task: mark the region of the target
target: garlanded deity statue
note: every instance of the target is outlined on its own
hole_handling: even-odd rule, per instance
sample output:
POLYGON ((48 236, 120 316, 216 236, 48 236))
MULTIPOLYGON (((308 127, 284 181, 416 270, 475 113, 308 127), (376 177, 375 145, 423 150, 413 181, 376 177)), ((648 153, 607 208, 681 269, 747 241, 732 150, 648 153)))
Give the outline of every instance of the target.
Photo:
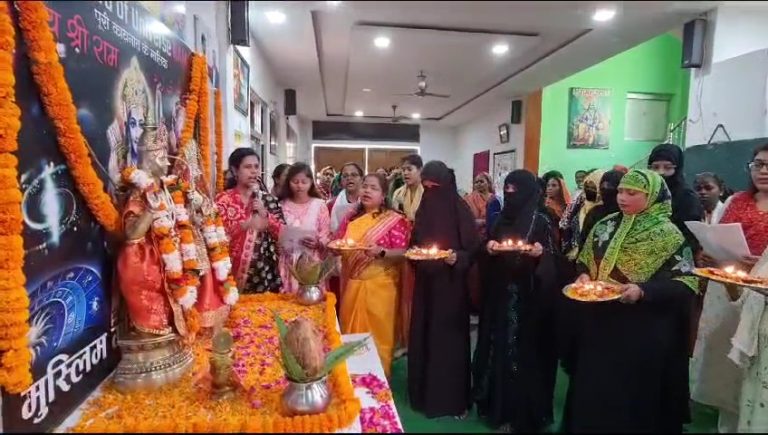
POLYGON ((133 57, 130 62, 129 66, 122 74, 117 85, 114 99, 115 103, 115 119, 106 132, 110 148, 108 171, 114 184, 120 184, 121 168, 137 165, 139 157, 139 146, 146 124, 152 124, 156 121, 152 117, 150 89, 142 71, 139 66, 137 58, 133 57))
POLYGON ((181 229, 176 226, 177 214, 168 184, 172 181, 166 176, 169 164, 166 146, 157 139, 156 126, 143 126, 146 130, 139 147, 139 167, 128 166, 124 171, 124 181, 131 183, 130 195, 123 209, 123 214, 126 242, 118 257, 117 269, 120 288, 125 301, 132 329, 142 334, 165 335, 174 332, 185 337, 189 334, 183 310, 191 308, 195 301, 195 291, 188 288, 183 271, 183 264, 179 246, 182 237, 181 229), (181 294, 187 290, 189 294, 181 294))
POLYGON ((196 309, 201 315, 201 327, 210 329, 216 324, 222 323, 229 313, 229 309, 238 299, 238 293, 235 282, 231 274, 232 266, 228 251, 228 241, 221 221, 217 215, 217 210, 210 194, 210 189, 203 175, 200 152, 197 142, 193 139, 180 149, 178 158, 174 164, 172 173, 180 179, 185 193, 186 207, 192 223, 192 232, 197 250, 200 279, 196 309))

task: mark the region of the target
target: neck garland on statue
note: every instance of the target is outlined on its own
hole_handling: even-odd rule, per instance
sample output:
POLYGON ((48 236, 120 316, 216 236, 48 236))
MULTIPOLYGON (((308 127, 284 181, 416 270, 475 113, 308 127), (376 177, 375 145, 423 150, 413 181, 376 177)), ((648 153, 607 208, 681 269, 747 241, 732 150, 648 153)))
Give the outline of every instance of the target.
MULTIPOLYGON (((153 216, 151 230, 161 252, 167 284, 171 287, 175 299, 185 310, 193 307, 197 300, 197 290, 200 284, 199 261, 188 206, 196 193, 189 184, 179 180, 179 176, 171 175, 156 179, 147 172, 135 167, 128 167, 123 172, 123 180, 141 190, 153 216)), ((221 282, 222 298, 227 305, 235 305, 239 295, 234 279, 231 274, 232 267, 227 246, 228 242, 221 220, 213 210, 204 218, 203 234, 216 281, 221 282)))

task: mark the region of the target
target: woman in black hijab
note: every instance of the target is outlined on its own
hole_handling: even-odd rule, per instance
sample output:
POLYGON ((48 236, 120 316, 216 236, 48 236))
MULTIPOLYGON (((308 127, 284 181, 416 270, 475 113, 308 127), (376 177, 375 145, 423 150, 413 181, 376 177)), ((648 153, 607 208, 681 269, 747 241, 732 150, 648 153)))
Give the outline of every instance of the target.
POLYGON ((618 186, 625 172, 617 170, 612 170, 605 173, 601 178, 599 187, 601 203, 591 209, 585 218, 582 230, 580 235, 579 250, 583 246, 588 234, 594 225, 608 215, 619 212, 619 208, 617 200, 618 186))
POLYGON ((696 194, 686 183, 684 175, 684 155, 682 150, 674 144, 665 143, 655 147, 648 159, 648 167, 663 177, 672 195, 672 204, 673 212, 671 220, 683 234, 687 241, 692 247, 695 254, 700 248, 699 243, 684 223, 688 221, 702 221, 704 217, 704 210, 696 194))
POLYGON ((442 249, 452 249, 455 254, 444 261, 415 261, 415 282, 411 316, 408 363, 408 390, 411 407, 431 418, 445 416, 465 417, 470 405, 470 333, 469 329, 470 303, 467 282, 467 274, 481 242, 470 209, 458 194, 454 173, 442 161, 431 161, 423 167, 421 175, 425 190, 416 216, 411 242, 413 246, 429 247, 434 245, 442 249))
POLYGON ((515 170, 506 177, 504 188, 504 206, 498 220, 490 232, 487 248, 489 255, 489 277, 482 309, 473 369, 473 398, 478 406, 478 413, 494 427, 501 426, 505 432, 539 432, 552 422, 552 403, 557 361, 553 336, 553 302, 557 291, 552 258, 557 253, 556 225, 543 205, 542 192, 535 176, 527 170, 515 170), (535 246, 531 253, 498 253, 493 250, 495 243, 508 239, 523 240, 535 246))

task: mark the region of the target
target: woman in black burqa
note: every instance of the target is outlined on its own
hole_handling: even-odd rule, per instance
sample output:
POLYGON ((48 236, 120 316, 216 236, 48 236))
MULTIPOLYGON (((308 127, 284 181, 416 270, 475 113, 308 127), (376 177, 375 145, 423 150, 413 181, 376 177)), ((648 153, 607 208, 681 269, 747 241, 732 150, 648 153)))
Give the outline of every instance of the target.
POLYGON ((555 351, 553 307, 557 294, 555 259, 558 254, 557 223, 553 221, 543 204, 541 190, 534 173, 524 170, 516 170, 508 175, 504 184, 504 206, 497 222, 489 233, 490 239, 486 247, 490 255, 489 266, 491 279, 487 280, 486 295, 483 303, 473 369, 473 399, 478 407, 478 412, 490 424, 507 432, 538 432, 546 428, 552 421, 552 399, 556 373, 557 359, 555 351), (494 253, 493 248, 496 243, 506 239, 523 240, 535 246, 531 253, 494 253))
POLYGON ((415 261, 415 283, 412 307, 408 362, 408 390, 411 407, 431 418, 445 416, 465 417, 470 405, 470 333, 469 329, 470 303, 467 282, 467 274, 480 243, 473 216, 468 206, 458 194, 454 173, 442 161, 431 161, 424 166, 421 176, 425 190, 416 217, 411 242, 413 246, 427 247, 436 246, 442 249, 452 249, 455 254, 443 261, 415 261))

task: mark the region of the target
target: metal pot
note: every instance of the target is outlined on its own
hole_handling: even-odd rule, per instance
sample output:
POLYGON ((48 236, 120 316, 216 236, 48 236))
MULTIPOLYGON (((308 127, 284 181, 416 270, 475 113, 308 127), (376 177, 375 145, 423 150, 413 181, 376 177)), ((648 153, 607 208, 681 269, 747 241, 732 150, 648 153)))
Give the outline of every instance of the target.
POLYGON ((284 391, 282 397, 283 408, 289 416, 318 414, 324 412, 331 402, 331 395, 327 383, 327 376, 316 381, 305 383, 299 383, 288 380, 288 385, 284 391))
POLYGON ((323 290, 317 285, 300 285, 297 294, 297 302, 302 305, 308 306, 317 304, 325 300, 325 294, 323 290))

